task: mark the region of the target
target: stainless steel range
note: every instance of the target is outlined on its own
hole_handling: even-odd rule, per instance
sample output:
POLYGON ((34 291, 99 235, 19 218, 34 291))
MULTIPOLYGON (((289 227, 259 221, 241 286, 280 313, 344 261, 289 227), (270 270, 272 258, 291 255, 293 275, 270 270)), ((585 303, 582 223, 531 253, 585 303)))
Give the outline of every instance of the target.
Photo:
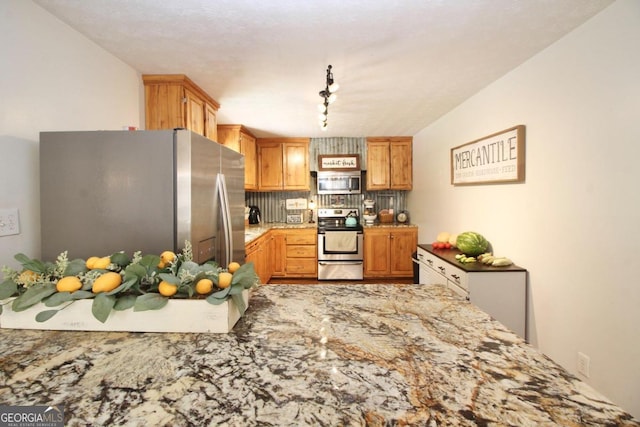
POLYGON ((318 280, 363 280, 363 228, 360 222, 359 210, 355 208, 324 208, 318 210, 318 280))

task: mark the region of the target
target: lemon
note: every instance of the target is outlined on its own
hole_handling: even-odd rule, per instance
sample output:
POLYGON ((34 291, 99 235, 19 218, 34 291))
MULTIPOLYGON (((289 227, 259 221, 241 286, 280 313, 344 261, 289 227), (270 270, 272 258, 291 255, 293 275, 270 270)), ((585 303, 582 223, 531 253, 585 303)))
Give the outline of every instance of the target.
POLYGON ((38 273, 35 272, 31 270, 23 270, 18 277, 18 282, 22 284, 34 282, 38 277, 38 273))
POLYGON ((207 278, 199 280, 196 284, 195 289, 197 293, 203 295, 203 294, 207 294, 211 292, 213 288, 213 284, 212 280, 208 279, 205 279, 207 278))
POLYGON ((99 258, 92 263, 92 267, 89 268, 93 269, 105 269, 111 264, 111 260, 109 256, 105 256, 107 257, 103 257, 99 258))
POLYGON ((161 259, 158 265, 159 268, 164 268, 169 264, 176 258, 176 254, 174 252, 170 251, 165 251, 160 254, 161 259))
POLYGON ((218 287, 223 289, 229 287, 231 284, 233 276, 231 273, 227 272, 220 272, 218 276, 218 287))
POLYGON ((171 296, 177 293, 177 285, 165 281, 161 281, 159 284, 158 290, 161 295, 166 296, 171 296))
POLYGON ((67 276, 59 280, 56 285, 57 292, 73 292, 78 290, 83 286, 79 278, 75 276, 67 276))
POLYGON ((228 271, 233 274, 234 273, 240 268, 240 264, 237 262, 231 262, 228 266, 228 271))
POLYGON ((92 286, 92 292, 94 293, 107 292, 111 291, 119 286, 122 282, 122 277, 119 273, 113 272, 107 272, 98 277, 94 282, 92 286))
POLYGON ((93 269, 95 264, 100 258, 101 257, 93 256, 87 259, 85 264, 87 269, 93 269))

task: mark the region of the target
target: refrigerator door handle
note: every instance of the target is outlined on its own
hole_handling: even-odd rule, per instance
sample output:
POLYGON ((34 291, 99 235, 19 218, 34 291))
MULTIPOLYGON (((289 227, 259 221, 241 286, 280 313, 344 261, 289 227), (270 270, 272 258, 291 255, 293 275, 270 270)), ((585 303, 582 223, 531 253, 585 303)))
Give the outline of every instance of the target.
POLYGON ((217 177, 217 192, 220 200, 220 207, 222 214, 222 219, 225 247, 224 249, 225 253, 225 258, 220 265, 222 267, 226 266, 232 261, 233 247, 231 217, 229 203, 228 193, 224 174, 218 172, 217 177))

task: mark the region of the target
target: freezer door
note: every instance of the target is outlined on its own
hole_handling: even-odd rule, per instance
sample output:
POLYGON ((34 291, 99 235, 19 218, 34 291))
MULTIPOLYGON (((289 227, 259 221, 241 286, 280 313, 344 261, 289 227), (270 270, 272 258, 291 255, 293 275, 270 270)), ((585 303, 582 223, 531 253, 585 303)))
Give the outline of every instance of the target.
POLYGON ((174 248, 174 166, 173 131, 79 131, 75 132, 41 132, 40 139, 41 254, 44 260, 54 260, 62 251, 68 251, 69 259, 109 255, 117 251, 155 253, 174 248))

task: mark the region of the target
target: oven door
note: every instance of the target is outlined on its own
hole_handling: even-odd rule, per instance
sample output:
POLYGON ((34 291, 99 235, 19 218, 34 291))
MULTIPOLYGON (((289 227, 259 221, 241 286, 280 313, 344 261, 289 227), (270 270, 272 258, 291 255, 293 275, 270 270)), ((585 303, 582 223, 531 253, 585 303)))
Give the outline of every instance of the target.
POLYGON ((318 261, 363 261, 363 232, 341 231, 325 231, 327 232, 318 234, 318 261), (349 237, 351 237, 355 232, 355 245, 351 244, 349 237), (347 237, 341 241, 335 241, 342 236, 347 237), (341 247, 342 243, 346 246, 341 247))

